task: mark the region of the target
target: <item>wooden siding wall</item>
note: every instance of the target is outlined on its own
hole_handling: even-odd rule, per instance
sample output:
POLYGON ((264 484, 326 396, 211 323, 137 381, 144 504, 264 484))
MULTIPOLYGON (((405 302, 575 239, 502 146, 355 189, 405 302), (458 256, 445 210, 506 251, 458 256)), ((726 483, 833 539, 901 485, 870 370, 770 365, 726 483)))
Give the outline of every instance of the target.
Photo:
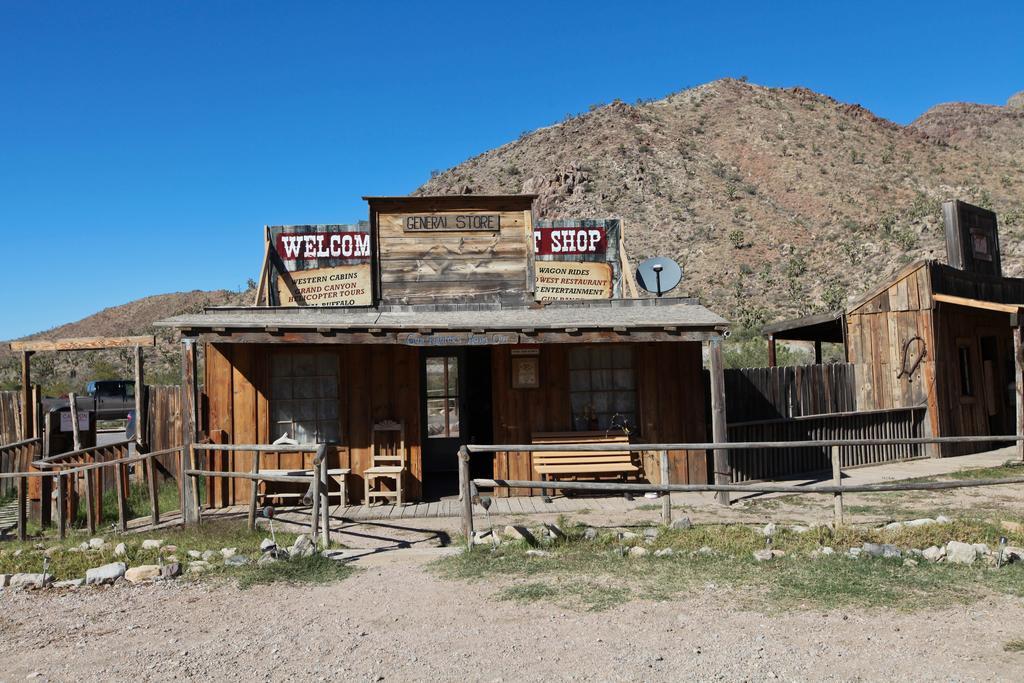
MULTIPOLYGON (((1011 402, 1007 387, 1008 380, 1012 375, 1013 343, 1008 314, 978 310, 941 303, 935 311, 936 328, 938 343, 936 351, 939 365, 943 370, 937 377, 936 388, 940 435, 946 436, 981 435, 1004 432, 1013 434, 1015 427, 1015 404, 1011 402), (970 374, 975 387, 974 397, 961 396, 959 369, 959 340, 967 340, 969 351, 970 374), (993 372, 994 385, 989 387, 982 360, 981 337, 995 337, 997 349, 993 372), (1004 422, 1002 428, 991 429, 986 391, 991 391, 995 401, 995 407, 1004 422)), ((972 444, 941 444, 942 456, 953 456, 982 451, 999 446, 994 444, 976 443, 972 444)))
POLYGON ((523 208, 523 200, 514 201, 467 197, 457 210, 448 203, 435 206, 390 202, 371 204, 371 214, 376 223, 378 246, 378 274, 382 302, 396 304, 437 303, 439 299, 462 299, 470 297, 477 301, 522 300, 529 289, 532 255, 532 215, 529 208, 523 208), (403 228, 405 216, 431 214, 500 214, 500 232, 447 231, 406 233, 403 228))
MULTIPOLYGON (((639 433, 632 436, 634 442, 702 442, 706 436, 705 378, 702 369, 701 345, 697 342, 635 344, 639 433)), ((553 344, 542 346, 540 353, 540 389, 511 389, 511 354, 508 347, 494 347, 492 354, 494 437, 496 443, 530 443, 533 432, 573 430, 569 392, 568 356, 571 345, 553 344)), ((673 483, 707 483, 708 459, 705 451, 670 452, 670 476, 673 483)), ((496 478, 531 479, 536 478, 529 453, 501 453, 495 455, 494 472, 496 478)), ((643 459, 644 477, 654 483, 660 480, 657 453, 645 453, 643 459)), ((519 495, 530 492, 516 489, 512 494, 519 495)))
MULTIPOLYGON (((363 486, 362 472, 370 466, 371 427, 375 423, 389 419, 404 422, 409 462, 408 492, 413 499, 420 496, 422 475, 420 448, 419 370, 418 349, 392 345, 328 345, 309 347, 285 345, 207 344, 206 359, 207 430, 212 441, 219 443, 270 443, 269 397, 271 353, 316 349, 337 354, 339 366, 339 405, 341 444, 329 454, 329 467, 347 467, 353 469, 348 484, 350 504, 361 501, 363 486)), ((209 503, 216 506, 246 503, 251 489, 248 481, 224 479, 208 491, 209 503)), ((252 453, 226 454, 209 455, 211 470, 250 471, 252 453)), ((261 461, 263 468, 288 468, 309 466, 313 454, 264 455, 261 461)))
MULTIPOLYGON (((935 382, 935 356, 931 309, 931 292, 928 267, 920 267, 905 274, 886 289, 851 311, 847 318, 848 358, 854 365, 858 384, 857 403, 858 410, 879 410, 924 405, 928 398, 927 388, 935 382), (918 335, 924 342, 927 354, 910 377, 897 377, 904 363, 903 350, 906 341, 918 335)), ((920 351, 920 341, 910 345, 908 366, 920 351)))
POLYGON ((836 363, 789 367, 728 369, 724 371, 727 419, 729 423, 743 422, 853 411, 857 409, 854 365, 848 363, 836 363))

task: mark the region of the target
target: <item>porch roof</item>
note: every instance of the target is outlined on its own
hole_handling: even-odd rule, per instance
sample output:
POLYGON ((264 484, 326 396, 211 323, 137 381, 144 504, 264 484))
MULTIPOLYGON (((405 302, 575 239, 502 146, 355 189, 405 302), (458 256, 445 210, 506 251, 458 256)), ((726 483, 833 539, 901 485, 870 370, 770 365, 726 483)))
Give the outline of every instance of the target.
POLYGON ((181 315, 157 322, 158 327, 176 328, 187 334, 216 334, 229 337, 232 333, 258 333, 311 332, 322 334, 366 333, 382 335, 399 332, 460 331, 478 333, 493 332, 556 333, 610 332, 627 333, 645 330, 668 334, 697 331, 719 334, 728 327, 728 322, 693 299, 672 298, 583 302, 553 302, 540 305, 465 304, 389 306, 362 309, 319 307, 228 307, 207 308, 202 313, 181 315))
POLYGON ((834 311, 825 313, 777 322, 762 327, 762 335, 780 340, 833 342, 840 343, 844 341, 843 334, 843 311, 834 311))

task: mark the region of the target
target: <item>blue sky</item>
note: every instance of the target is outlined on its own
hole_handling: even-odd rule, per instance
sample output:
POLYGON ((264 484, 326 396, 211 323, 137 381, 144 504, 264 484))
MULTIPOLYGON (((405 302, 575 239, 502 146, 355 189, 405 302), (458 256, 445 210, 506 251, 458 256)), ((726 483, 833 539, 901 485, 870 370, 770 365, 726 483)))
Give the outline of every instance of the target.
POLYGON ((775 86, 804 85, 905 124, 936 102, 959 100, 1001 104, 1024 85, 1024 10, 1019 2, 883 2, 540 2, 66 2, 0 0, 0 233, 4 241, 6 284, 0 339, 30 334, 148 294, 194 289, 241 288, 258 274, 263 224, 352 222, 367 217, 362 194, 407 194, 439 170, 596 103, 656 97, 719 77, 747 75, 753 82, 775 86))

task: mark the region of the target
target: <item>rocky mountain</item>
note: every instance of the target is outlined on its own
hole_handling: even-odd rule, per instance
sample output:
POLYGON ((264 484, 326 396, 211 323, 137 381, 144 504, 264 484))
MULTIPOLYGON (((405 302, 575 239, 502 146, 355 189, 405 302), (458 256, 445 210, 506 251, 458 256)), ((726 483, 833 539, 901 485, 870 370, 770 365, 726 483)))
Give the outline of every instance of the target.
MULTIPOLYGON (((671 255, 683 265, 685 277, 678 293, 694 295, 742 327, 753 329, 769 321, 839 307, 913 259, 945 256, 940 203, 954 197, 992 208, 999 214, 1005 274, 1024 276, 1024 92, 1002 106, 957 103, 937 105, 906 127, 888 121, 863 108, 802 88, 777 89, 726 79, 687 89, 659 100, 594 105, 590 111, 524 135, 433 177, 414 194, 491 193, 537 193, 540 218, 621 217, 631 263, 653 255, 671 255)), ((151 333, 154 320, 210 306, 250 302, 252 293, 194 291, 143 298, 34 336, 61 337, 151 333)), ((129 369, 127 353, 97 352, 69 354, 38 354, 34 359, 35 376, 53 393, 81 387, 88 379, 122 375, 129 369)), ((176 381, 180 351, 167 332, 160 332, 158 349, 146 353, 151 381, 176 381)), ((0 356, 0 384, 17 383, 17 358, 0 356)))
POLYGON ((911 260, 926 257, 945 258, 940 203, 957 197, 998 211, 1006 274, 1024 275, 1024 110, 1019 95, 1005 107, 964 104, 940 105, 906 127, 888 121, 855 104, 847 104, 803 88, 768 88, 737 80, 719 80, 652 101, 595 105, 590 111, 533 132, 436 175, 415 194, 537 192, 539 218, 621 217, 631 263, 653 255, 670 255, 684 266, 682 293, 696 296, 740 325, 753 328, 765 322, 838 307, 911 260))
MULTIPOLYGON (((225 290, 193 291, 150 296, 106 309, 80 320, 29 336, 23 339, 59 339, 80 337, 155 334, 158 346, 144 351, 148 384, 177 383, 180 372, 181 351, 178 341, 169 330, 154 328, 155 321, 176 315, 200 311, 207 306, 248 305, 253 299, 253 291, 235 292, 225 290)), ((71 390, 82 392, 85 382, 95 379, 132 377, 134 365, 130 349, 118 350, 36 354, 32 360, 33 380, 42 385, 47 395, 62 395, 71 390)), ((20 386, 20 358, 13 354, 0 354, 0 387, 8 389, 20 386)))

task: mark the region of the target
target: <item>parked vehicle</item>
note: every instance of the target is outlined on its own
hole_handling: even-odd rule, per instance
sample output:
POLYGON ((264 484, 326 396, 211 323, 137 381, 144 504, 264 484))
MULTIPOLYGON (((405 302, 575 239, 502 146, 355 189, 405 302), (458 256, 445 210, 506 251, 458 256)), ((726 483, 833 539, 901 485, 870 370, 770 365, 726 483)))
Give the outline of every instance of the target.
MULTIPOLYGON (((135 409, 135 385, 133 380, 96 380, 86 383, 87 395, 76 397, 76 408, 80 411, 96 411, 96 420, 116 420, 127 419, 130 411, 135 409)), ((67 406, 68 397, 59 398, 48 398, 43 401, 44 410, 48 410, 67 406)))

